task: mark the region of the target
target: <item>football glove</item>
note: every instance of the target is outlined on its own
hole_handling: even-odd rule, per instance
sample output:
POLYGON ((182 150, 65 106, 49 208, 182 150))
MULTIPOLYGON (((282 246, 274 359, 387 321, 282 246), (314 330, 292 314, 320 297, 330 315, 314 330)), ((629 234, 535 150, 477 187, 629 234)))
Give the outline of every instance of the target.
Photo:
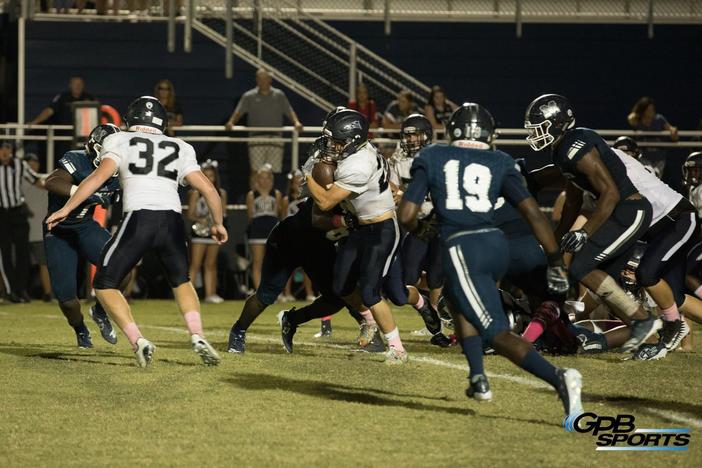
POLYGON ((561 250, 564 252, 569 252, 574 253, 580 251, 583 246, 588 240, 588 233, 582 229, 577 230, 568 232, 564 235, 561 240, 561 250))
POLYGON ((547 283, 549 291, 554 294, 565 294, 569 288, 569 282, 566 268, 563 266, 549 266, 547 269, 547 283))

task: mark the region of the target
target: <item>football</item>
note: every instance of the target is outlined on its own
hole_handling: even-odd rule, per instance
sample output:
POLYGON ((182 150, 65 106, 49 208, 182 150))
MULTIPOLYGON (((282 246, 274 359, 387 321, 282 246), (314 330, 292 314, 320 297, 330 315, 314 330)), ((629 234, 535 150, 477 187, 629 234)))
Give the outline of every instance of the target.
POLYGON ((337 165, 324 162, 319 162, 314 165, 312 172, 312 176, 317 183, 326 189, 329 189, 332 184, 334 180, 334 173, 337 165))

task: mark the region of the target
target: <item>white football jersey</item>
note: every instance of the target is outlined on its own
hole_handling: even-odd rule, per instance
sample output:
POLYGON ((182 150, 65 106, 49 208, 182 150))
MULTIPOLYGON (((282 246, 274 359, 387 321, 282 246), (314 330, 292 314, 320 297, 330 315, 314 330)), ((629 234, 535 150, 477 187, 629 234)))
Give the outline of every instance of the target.
MULTIPOLYGON (((402 191, 405 191, 411 180, 410 170, 414 160, 415 159, 401 156, 399 157, 393 157, 390 162, 390 181, 402 191)), ((418 218, 422 219, 428 216, 433 211, 433 204, 428 193, 420 208, 418 218)))
POLYGON ((702 185, 698 185, 689 191, 689 199, 695 208, 697 212, 699 217, 702 217, 702 185))
POLYGON ((613 148, 613 150, 622 161, 626 168, 627 175, 639 193, 649 201, 652 207, 652 216, 651 227, 655 224, 673 209, 682 199, 682 195, 676 192, 650 172, 637 160, 620 150, 613 148))
POLYGON ((395 207, 388 179, 388 163, 371 143, 367 143, 355 153, 347 157, 339 162, 334 174, 335 184, 353 193, 343 203, 342 207, 354 214, 361 220, 368 220, 379 216, 389 211, 393 211, 395 207))
POLYGON ((123 190, 123 209, 125 213, 137 210, 169 210, 182 212, 178 189, 179 184, 185 185, 185 176, 192 172, 200 170, 193 147, 184 141, 161 134, 128 131, 113 134, 105 138, 100 155, 104 158, 112 159, 118 164, 118 172, 123 190))

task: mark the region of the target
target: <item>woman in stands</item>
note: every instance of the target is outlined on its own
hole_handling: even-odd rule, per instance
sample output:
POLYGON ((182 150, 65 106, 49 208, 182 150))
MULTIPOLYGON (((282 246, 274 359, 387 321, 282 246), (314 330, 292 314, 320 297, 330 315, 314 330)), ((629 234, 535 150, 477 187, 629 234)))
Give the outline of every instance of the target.
POLYGON ((424 108, 424 114, 432 124, 433 128, 438 129, 443 129, 448 120, 455 109, 455 107, 449 103, 443 90, 440 86, 434 85, 431 89, 427 102, 424 108))
POLYGON ((369 128, 374 128, 378 126, 379 117, 376 103, 374 99, 370 98, 368 89, 365 84, 361 83, 357 86, 356 93, 356 100, 349 100, 348 107, 352 109, 356 110, 365 116, 369 123, 369 128))
POLYGON ((183 126, 183 111, 176 99, 176 96, 173 84, 170 80, 162 79, 156 84, 153 95, 157 98, 167 111, 168 119, 169 121, 164 133, 170 136, 174 136, 174 127, 183 126))
MULTIPOLYGON (((191 256, 189 270, 190 280, 194 283, 204 264, 203 282, 204 286, 205 302, 217 304, 223 302, 223 298, 217 295, 217 259, 220 246, 211 238, 210 228, 213 221, 204 199, 197 190, 191 190, 188 197, 188 209, 185 216, 194 223, 192 229, 191 256)), ((216 161, 208 160, 201 167, 204 175, 211 181, 218 191, 222 200, 223 212, 226 213, 227 199, 227 192, 221 188, 216 161)))
POLYGON ((274 189, 274 179, 271 165, 266 163, 257 173, 254 182, 254 190, 248 192, 246 197, 247 213, 249 222, 248 231, 248 242, 251 254, 252 268, 252 276, 254 289, 258 288, 260 282, 262 265, 265 252, 265 243, 272 229, 283 216, 283 201, 281 192, 274 189))

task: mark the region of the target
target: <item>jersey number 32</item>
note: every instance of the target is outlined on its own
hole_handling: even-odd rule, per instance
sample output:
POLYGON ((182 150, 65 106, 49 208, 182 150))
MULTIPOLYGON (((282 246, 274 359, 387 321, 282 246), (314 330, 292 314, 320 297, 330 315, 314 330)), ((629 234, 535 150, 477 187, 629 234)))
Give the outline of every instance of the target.
POLYGON ((493 207, 489 197, 489 190, 492 178, 491 170, 486 166, 475 163, 468 164, 464 169, 462 177, 462 185, 467 195, 462 199, 459 187, 459 175, 460 163, 457 159, 446 162, 443 169, 445 176, 447 198, 445 207, 449 210, 462 210, 464 206, 474 212, 484 213, 490 211, 493 207))
MULTIPOLYGON (((138 151, 139 161, 144 160, 144 164, 140 166, 133 162, 129 164, 128 168, 131 173, 137 175, 146 175, 152 172, 154 164, 154 142, 148 139, 140 137, 133 137, 129 142, 131 146, 137 146, 142 145, 143 150, 138 151)), ((156 176, 165 177, 172 180, 177 180, 177 170, 173 169, 167 169, 167 166, 178 159, 179 155, 179 147, 176 143, 169 141, 161 141, 158 145, 159 153, 165 152, 166 156, 159 159, 157 166, 156 176)))

